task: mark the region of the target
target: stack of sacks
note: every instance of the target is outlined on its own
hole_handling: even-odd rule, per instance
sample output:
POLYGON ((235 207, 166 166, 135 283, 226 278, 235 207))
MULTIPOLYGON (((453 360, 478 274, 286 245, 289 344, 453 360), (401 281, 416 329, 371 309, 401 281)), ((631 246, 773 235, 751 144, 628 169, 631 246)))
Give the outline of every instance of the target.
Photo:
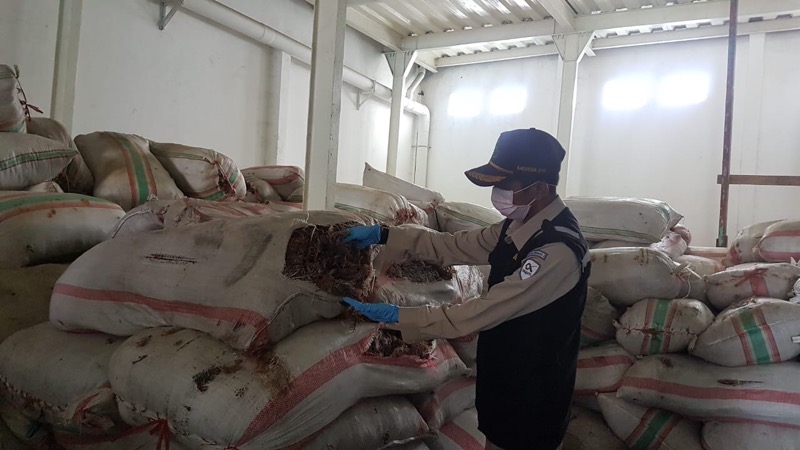
POLYGON ((763 236, 767 228, 781 221, 770 221, 751 225, 739 231, 733 242, 731 243, 728 251, 722 262, 726 267, 730 267, 741 264, 753 262, 765 262, 755 250, 755 248, 763 236))
POLYGON ((336 187, 335 204, 335 209, 366 215, 384 224, 391 225, 414 224, 418 225, 429 226, 429 217, 424 211, 410 203, 404 196, 394 193, 352 184, 337 183, 336 187))
MULTIPOLYGON (((95 330, 128 338, 109 359, 108 376, 123 421, 134 430, 146 430, 187 449, 205 445, 241 448, 376 448, 383 444, 408 442, 431 434, 427 420, 406 400, 388 396, 437 391, 468 374, 467 368, 446 340, 405 345, 397 334, 357 319, 334 318, 343 312, 340 300, 344 295, 366 300, 374 296, 373 249, 358 250, 340 241, 346 226, 374 224, 369 217, 343 212, 304 212, 279 214, 240 221, 218 220, 186 227, 120 237, 97 246, 70 266, 54 289, 50 315, 52 325, 65 330, 95 330), (126 254, 124 261, 112 256, 126 254)), ((447 290, 441 280, 427 282, 432 296, 442 301, 465 295, 462 280, 469 280, 470 268, 457 268, 447 290)), ((479 293, 481 284, 469 288, 479 293)))
POLYGON ((438 192, 422 187, 385 173, 378 170, 365 163, 365 168, 363 174, 363 186, 387 192, 395 193, 404 197, 413 205, 421 209, 428 215, 431 228, 440 229, 435 222, 436 218, 435 208, 444 202, 443 196, 438 192))
POLYGON ((609 240, 627 242, 635 244, 651 244, 659 242, 666 233, 678 224, 683 217, 663 201, 639 198, 589 197, 570 197, 564 200, 566 204, 577 218, 586 239, 590 241, 599 242, 609 240))
POLYGON ((69 133, 63 125, 57 121, 49 118, 30 118, 26 127, 29 134, 40 136, 64 144, 70 148, 76 149, 76 154, 67 167, 54 179, 64 192, 88 195, 93 195, 94 180, 90 170, 86 165, 76 147, 69 133))
POLYGON ((244 201, 258 203, 279 203, 288 202, 298 204, 303 204, 304 170, 295 166, 274 166, 260 166, 248 168, 242 170, 247 186, 247 195, 244 201))
POLYGON ((503 216, 495 210, 481 206, 468 203, 456 202, 444 202, 436 207, 435 213, 440 231, 449 233, 453 233, 488 227, 504 220, 503 216))
POLYGON ((706 277, 707 296, 709 303, 719 310, 723 310, 735 302, 753 297, 764 297, 788 300, 792 295, 792 290, 795 283, 800 277, 800 267, 792 263, 748 263, 731 267, 726 270, 706 277))

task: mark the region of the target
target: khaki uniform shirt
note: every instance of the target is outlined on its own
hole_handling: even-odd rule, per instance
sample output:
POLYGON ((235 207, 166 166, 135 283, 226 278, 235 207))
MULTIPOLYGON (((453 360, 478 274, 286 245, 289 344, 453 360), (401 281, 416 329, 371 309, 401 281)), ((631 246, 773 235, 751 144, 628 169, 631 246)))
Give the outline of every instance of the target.
MULTIPOLYGON (((506 321, 541 309, 569 292, 580 279, 582 263, 565 243, 550 243, 529 253, 523 261, 534 263, 525 265, 482 296, 457 304, 433 306, 399 308, 399 323, 387 325, 388 328, 399 330, 407 342, 438 338, 457 338, 479 331, 490 329, 506 321)), ((489 255, 497 244, 503 224, 502 222, 486 228, 449 234, 416 227, 402 226, 391 229, 384 252, 391 260, 400 260, 412 257, 446 266, 457 264, 482 265, 489 264, 489 255)), ((519 251, 541 227, 544 220, 552 220, 565 209, 565 205, 560 198, 556 199, 526 222, 515 221, 510 225, 507 235, 519 251)))

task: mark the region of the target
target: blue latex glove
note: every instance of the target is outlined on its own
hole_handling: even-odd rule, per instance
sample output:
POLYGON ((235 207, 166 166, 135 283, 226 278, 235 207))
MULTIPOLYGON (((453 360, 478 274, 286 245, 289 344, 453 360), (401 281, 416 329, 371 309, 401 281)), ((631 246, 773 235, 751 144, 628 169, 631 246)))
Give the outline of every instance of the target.
POLYGON ((348 297, 344 297, 343 301, 349 305, 358 312, 375 322, 386 323, 397 323, 399 320, 399 306, 384 303, 376 304, 371 304, 360 302, 348 297))
POLYGON ((372 245, 379 244, 381 239, 381 229, 380 225, 371 225, 369 226, 356 226, 352 227, 347 230, 347 235, 343 240, 344 243, 353 243, 360 251, 372 245))

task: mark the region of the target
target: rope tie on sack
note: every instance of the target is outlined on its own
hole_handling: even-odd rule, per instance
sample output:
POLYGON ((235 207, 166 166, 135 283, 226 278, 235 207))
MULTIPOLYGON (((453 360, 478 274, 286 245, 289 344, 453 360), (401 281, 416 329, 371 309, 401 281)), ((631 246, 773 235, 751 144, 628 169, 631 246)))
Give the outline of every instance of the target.
POLYGON ((17 89, 20 96, 20 102, 23 107, 25 117, 27 122, 31 120, 30 109, 31 109, 43 115, 43 111, 39 108, 35 106, 28 103, 26 95, 23 89, 19 80, 20 70, 19 72, 19 68, 16 64, 14 67, 15 73, 15 77, 17 80, 17 89))
POLYGON ((767 272, 768 268, 759 268, 755 269, 751 269, 747 270, 743 273, 742 278, 735 283, 734 286, 737 287, 746 282, 752 283, 753 281, 760 282, 763 280, 763 275, 767 272))

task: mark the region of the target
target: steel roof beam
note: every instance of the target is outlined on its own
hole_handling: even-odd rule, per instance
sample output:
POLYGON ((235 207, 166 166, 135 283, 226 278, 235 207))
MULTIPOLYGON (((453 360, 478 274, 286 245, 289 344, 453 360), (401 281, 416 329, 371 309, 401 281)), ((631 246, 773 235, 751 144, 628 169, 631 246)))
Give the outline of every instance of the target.
POLYGON ((538 0, 539 3, 556 22, 559 28, 558 32, 571 32, 575 30, 575 14, 568 6, 564 0, 538 0))

